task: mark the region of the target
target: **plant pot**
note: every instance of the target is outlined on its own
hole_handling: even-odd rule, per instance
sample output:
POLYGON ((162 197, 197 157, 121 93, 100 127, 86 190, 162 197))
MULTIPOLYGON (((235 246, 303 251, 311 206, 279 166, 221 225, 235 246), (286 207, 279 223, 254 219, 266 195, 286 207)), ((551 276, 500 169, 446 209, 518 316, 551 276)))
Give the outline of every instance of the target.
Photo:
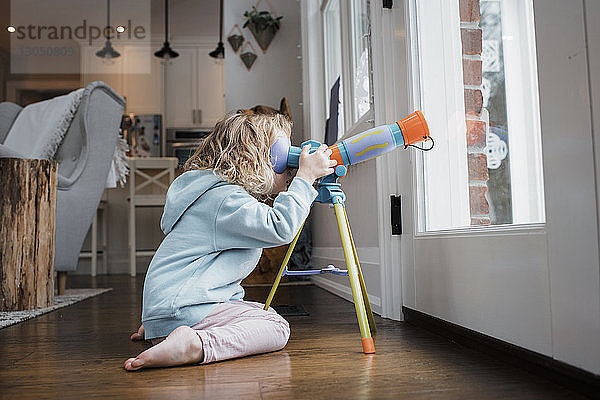
POLYGON ((233 34, 235 35, 230 35, 227 39, 233 50, 237 53, 237 52, 242 45, 245 39, 242 35, 241 35, 233 34))
POLYGON ((240 57, 242 61, 248 70, 250 70, 250 69, 254 63, 257 57, 257 55, 256 54, 249 51, 240 54, 240 57))
POLYGON ((255 24, 249 23, 247 28, 250 30, 260 47, 263 51, 264 54, 266 51, 274 37, 276 32, 270 29, 258 30, 255 24))

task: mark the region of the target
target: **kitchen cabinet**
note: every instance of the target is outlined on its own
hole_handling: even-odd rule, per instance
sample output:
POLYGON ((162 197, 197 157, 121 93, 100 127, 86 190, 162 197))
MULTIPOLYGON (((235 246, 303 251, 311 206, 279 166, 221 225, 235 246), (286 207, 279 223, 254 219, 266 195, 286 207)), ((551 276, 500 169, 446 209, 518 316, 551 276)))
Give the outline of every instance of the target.
POLYGON ((207 55, 213 49, 202 47, 188 47, 176 46, 176 50, 181 56, 170 61, 165 66, 166 123, 168 127, 211 127, 223 116, 225 109, 224 60, 217 60, 207 55))
POLYGON ((83 47, 81 52, 82 56, 81 64, 82 68, 81 83, 84 88, 88 83, 98 80, 104 81, 120 95, 126 99, 126 113, 145 114, 162 114, 164 97, 163 88, 163 78, 164 72, 161 60, 153 56, 154 49, 158 44, 152 46, 144 45, 112 45, 121 55, 110 62, 106 62, 95 55, 99 48, 87 46, 83 47))
POLYGON ((166 62, 152 55, 163 43, 155 43, 151 46, 136 44, 112 44, 121 56, 108 63, 95 55, 99 48, 92 46, 81 46, 81 84, 84 88, 91 81, 102 80, 127 100, 125 112, 137 114, 163 114, 166 127, 187 128, 210 128, 225 114, 225 97, 224 62, 210 57, 208 53, 214 49, 214 43, 198 45, 187 42, 183 44, 172 43, 173 48, 179 53, 179 57, 166 62))
MULTIPOLYGON (((90 83, 94 81, 102 81, 109 85, 115 92, 124 97, 123 82, 123 61, 118 58, 111 62, 107 62, 95 55, 99 48, 92 46, 81 46, 81 86, 85 87, 90 83)), ((124 53, 124 46, 112 45, 115 50, 122 54, 124 53)))
POLYGON ((162 114, 164 93, 163 92, 163 82, 164 70, 160 59, 153 55, 156 45, 151 48, 144 46, 137 46, 139 47, 128 46, 125 50, 124 59, 125 75, 124 73, 123 92, 127 101, 126 112, 137 114, 162 114), (128 73, 128 71, 144 71, 144 73, 128 73))

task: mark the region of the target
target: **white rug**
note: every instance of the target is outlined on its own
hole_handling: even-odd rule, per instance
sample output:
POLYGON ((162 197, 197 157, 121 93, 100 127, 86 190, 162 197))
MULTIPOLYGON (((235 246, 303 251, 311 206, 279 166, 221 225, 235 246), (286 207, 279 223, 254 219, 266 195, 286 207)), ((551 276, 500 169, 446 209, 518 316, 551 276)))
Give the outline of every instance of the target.
POLYGON ((0 312, 0 329, 38 316, 75 303, 83 300, 112 290, 111 288, 99 288, 97 289, 67 289, 64 295, 55 295, 54 300, 54 305, 46 308, 37 309, 22 311, 18 311, 0 312))

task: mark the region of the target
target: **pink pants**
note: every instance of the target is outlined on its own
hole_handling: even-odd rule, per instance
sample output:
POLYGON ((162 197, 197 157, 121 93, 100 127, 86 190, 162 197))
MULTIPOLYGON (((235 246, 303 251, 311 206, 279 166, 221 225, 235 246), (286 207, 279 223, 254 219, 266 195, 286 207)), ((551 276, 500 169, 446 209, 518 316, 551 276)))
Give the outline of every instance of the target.
POLYGON ((203 344, 204 358, 202 364, 233 358, 279 350, 286 346, 290 333, 288 322, 271 308, 267 311, 263 310, 264 305, 256 302, 244 301, 232 301, 217 305, 213 311, 200 322, 192 326, 200 338, 203 344))

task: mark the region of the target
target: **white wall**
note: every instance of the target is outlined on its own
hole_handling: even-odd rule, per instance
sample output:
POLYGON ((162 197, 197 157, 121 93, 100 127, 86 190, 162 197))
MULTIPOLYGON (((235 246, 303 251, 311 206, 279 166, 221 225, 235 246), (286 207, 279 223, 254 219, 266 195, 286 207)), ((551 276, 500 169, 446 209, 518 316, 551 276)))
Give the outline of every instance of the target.
MULTIPOLYGON (((587 22, 586 26, 588 61, 588 69, 591 73, 589 74, 590 84, 592 123, 595 151, 596 175, 597 180, 600 173, 600 75, 596 72, 600 71, 600 24, 594 23, 600 19, 600 2, 596 1, 584 1, 585 9, 586 13, 585 17, 587 22)), ((600 183, 596 182, 597 195, 596 198, 600 203, 600 183)), ((597 208, 600 214, 600 204, 597 203, 597 208)))
MULTIPOLYGON (((348 175, 341 180, 343 192, 347 195, 345 204, 347 213, 371 305, 374 312, 381 313, 381 275, 378 234, 378 217, 380 209, 377 203, 376 166, 376 160, 370 160, 350 167, 348 175)), ((310 218, 313 236, 313 252, 312 261, 315 268, 322 268, 331 263, 337 267, 345 269, 345 261, 341 246, 341 241, 336 220, 334 209, 326 204, 318 204, 313 207, 310 218)), ((316 284, 337 294, 349 300, 352 299, 349 278, 326 274, 312 278, 316 284)))
MULTIPOLYGON (((600 182, 598 182, 598 176, 600 176, 600 77, 597 72, 600 71, 600 24, 596 23, 600 18, 600 2, 594 1, 584 1, 584 9, 586 22, 586 33, 588 57, 588 63, 591 109, 591 117, 592 135, 594 147, 596 178, 596 213, 600 216, 600 182)), ((595 373, 600 374, 600 368, 597 364, 595 373)), ((600 221, 597 229, 600 233, 600 221)), ((596 337, 596 346, 600 345, 596 337)), ((600 275, 600 269, 597 274, 600 275)))
MULTIPOLYGON (((294 124, 293 131, 293 142, 299 144, 304 138, 302 98, 302 57, 300 22, 300 3, 295 0, 279 0, 270 2, 274 8, 274 13, 278 16, 283 16, 280 29, 275 36, 265 55, 260 48, 248 28, 243 29, 243 34, 246 40, 251 42, 258 57, 249 71, 239 58, 240 50, 236 54, 227 41, 227 37, 232 28, 236 23, 241 28, 245 21, 244 12, 249 11, 256 2, 255 0, 226 0, 225 4, 224 17, 224 42, 226 50, 225 62, 226 96, 226 112, 232 112, 242 108, 249 108, 256 105, 264 105, 279 108, 281 98, 286 97, 290 105, 294 124)), ((261 2, 258 7, 260 11, 268 9, 267 2, 261 2)))
MULTIPOLYGON (((169 0, 169 38, 175 39, 188 36, 199 37, 211 37, 218 38, 219 22, 219 0, 202 1, 194 0, 169 0)), ((152 15, 151 19, 153 35, 159 34, 164 36, 164 0, 152 0, 152 15)))

